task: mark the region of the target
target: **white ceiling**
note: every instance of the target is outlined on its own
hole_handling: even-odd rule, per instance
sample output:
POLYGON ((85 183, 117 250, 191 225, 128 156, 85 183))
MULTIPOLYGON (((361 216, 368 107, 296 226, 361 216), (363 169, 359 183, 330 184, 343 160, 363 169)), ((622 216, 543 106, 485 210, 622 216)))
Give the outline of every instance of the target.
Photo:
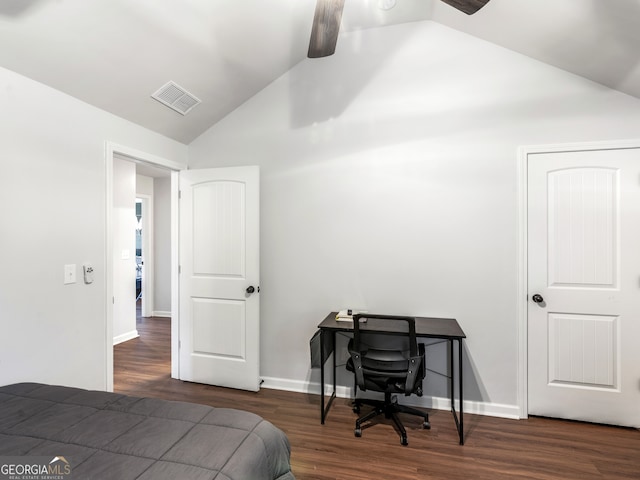
MULTIPOLYGON (((188 143, 300 61, 323 61, 305 59, 316 0, 3 0, 0 4, 0 65, 181 142, 188 143), (203 102, 185 117, 152 100, 149 96, 171 79, 203 102)), ((466 16, 438 0, 396 0, 396 6, 388 11, 378 7, 387 0, 346 0, 341 32, 412 21, 433 20, 640 98, 640 0, 493 0, 475 15, 466 16)))

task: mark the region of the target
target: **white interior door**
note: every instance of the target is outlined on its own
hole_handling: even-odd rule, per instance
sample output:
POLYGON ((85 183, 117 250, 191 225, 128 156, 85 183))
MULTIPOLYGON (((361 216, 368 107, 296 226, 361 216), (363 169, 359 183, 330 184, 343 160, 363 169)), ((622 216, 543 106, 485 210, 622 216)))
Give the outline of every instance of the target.
POLYGON ((528 155, 528 409, 530 414, 636 427, 640 427, 640 149, 620 149, 536 154, 528 155))
POLYGON ((180 279, 179 336, 180 340, 179 375, 182 380, 254 391, 259 389, 259 171, 256 166, 230 168, 200 169, 180 172, 180 279))

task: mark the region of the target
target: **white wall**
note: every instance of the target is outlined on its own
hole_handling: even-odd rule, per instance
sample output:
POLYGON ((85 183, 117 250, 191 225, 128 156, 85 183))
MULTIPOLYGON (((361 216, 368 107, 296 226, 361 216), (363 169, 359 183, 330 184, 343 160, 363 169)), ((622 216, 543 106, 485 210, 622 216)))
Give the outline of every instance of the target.
POLYGON ((113 164, 113 284, 113 341, 114 345, 138 337, 136 322, 136 244, 135 238, 136 216, 136 189, 137 183, 135 163, 115 157, 113 164))
MULTIPOLYGON (((517 313, 516 309, 517 223, 517 147, 523 145, 640 137, 640 101, 546 65, 431 22, 424 22, 363 31, 341 38, 336 55, 323 59, 305 60, 189 145, 189 168, 259 164, 261 168, 261 374, 275 384, 303 385, 318 378, 309 365, 308 339, 329 310, 364 306, 371 312, 456 317, 466 333, 465 397, 497 412, 517 414, 517 313)), ((428 395, 447 396, 443 377, 429 374, 426 389, 428 395)), ((432 367, 444 368, 433 348, 432 367)))
POLYGON ((151 197, 154 195, 154 178, 148 176, 136 174, 136 178, 135 187, 136 195, 145 195, 151 197))
POLYGON ((167 177, 163 178, 154 178, 154 197, 153 201, 154 217, 154 234, 155 248, 154 252, 155 262, 155 283, 154 316, 170 316, 171 312, 171 178, 167 177))
POLYGON ((187 153, 186 146, 135 125, 10 71, 0 68, 0 223, 0 329, 0 385, 22 381, 36 381, 92 388, 106 388, 106 305, 105 264, 106 260, 105 229, 106 195, 105 140, 185 164, 187 153), (78 284, 63 285, 63 268, 65 264, 78 264, 78 284), (83 262, 92 262, 95 270, 95 282, 90 285, 83 285, 79 269, 83 262))

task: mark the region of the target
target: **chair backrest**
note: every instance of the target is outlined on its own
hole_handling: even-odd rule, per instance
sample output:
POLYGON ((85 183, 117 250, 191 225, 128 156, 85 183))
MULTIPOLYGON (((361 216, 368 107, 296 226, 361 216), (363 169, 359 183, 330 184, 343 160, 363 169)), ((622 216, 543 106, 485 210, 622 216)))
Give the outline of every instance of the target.
POLYGON ((355 314, 353 318, 354 337, 349 345, 349 350, 357 385, 363 391, 369 389, 380 391, 385 391, 394 385, 399 384, 394 390, 409 395, 413 393, 421 394, 420 382, 424 376, 424 348, 419 350, 415 330, 415 317, 373 314, 355 314), (377 333, 368 329, 359 321, 364 318, 384 323, 393 322, 391 331, 398 332, 392 335, 377 333), (400 325, 406 326, 401 329, 400 325))

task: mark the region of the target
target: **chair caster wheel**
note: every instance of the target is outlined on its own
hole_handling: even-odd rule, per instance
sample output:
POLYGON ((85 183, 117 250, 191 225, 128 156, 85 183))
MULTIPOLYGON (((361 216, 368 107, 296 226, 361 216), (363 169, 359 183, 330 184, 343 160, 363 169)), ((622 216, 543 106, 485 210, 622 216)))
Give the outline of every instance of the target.
POLYGON ((362 436, 362 432, 361 428, 355 428, 354 433, 355 437, 360 437, 362 436))
POLYGON ((429 422, 427 421, 426 420, 423 424, 423 429, 431 429, 431 426, 429 422))
POLYGON ((353 413, 359 414, 360 412, 360 406, 356 405, 357 406, 353 406, 352 409, 353 413))
POLYGON ((408 445, 408 441, 407 438, 402 438, 401 441, 401 445, 406 446, 408 445))

